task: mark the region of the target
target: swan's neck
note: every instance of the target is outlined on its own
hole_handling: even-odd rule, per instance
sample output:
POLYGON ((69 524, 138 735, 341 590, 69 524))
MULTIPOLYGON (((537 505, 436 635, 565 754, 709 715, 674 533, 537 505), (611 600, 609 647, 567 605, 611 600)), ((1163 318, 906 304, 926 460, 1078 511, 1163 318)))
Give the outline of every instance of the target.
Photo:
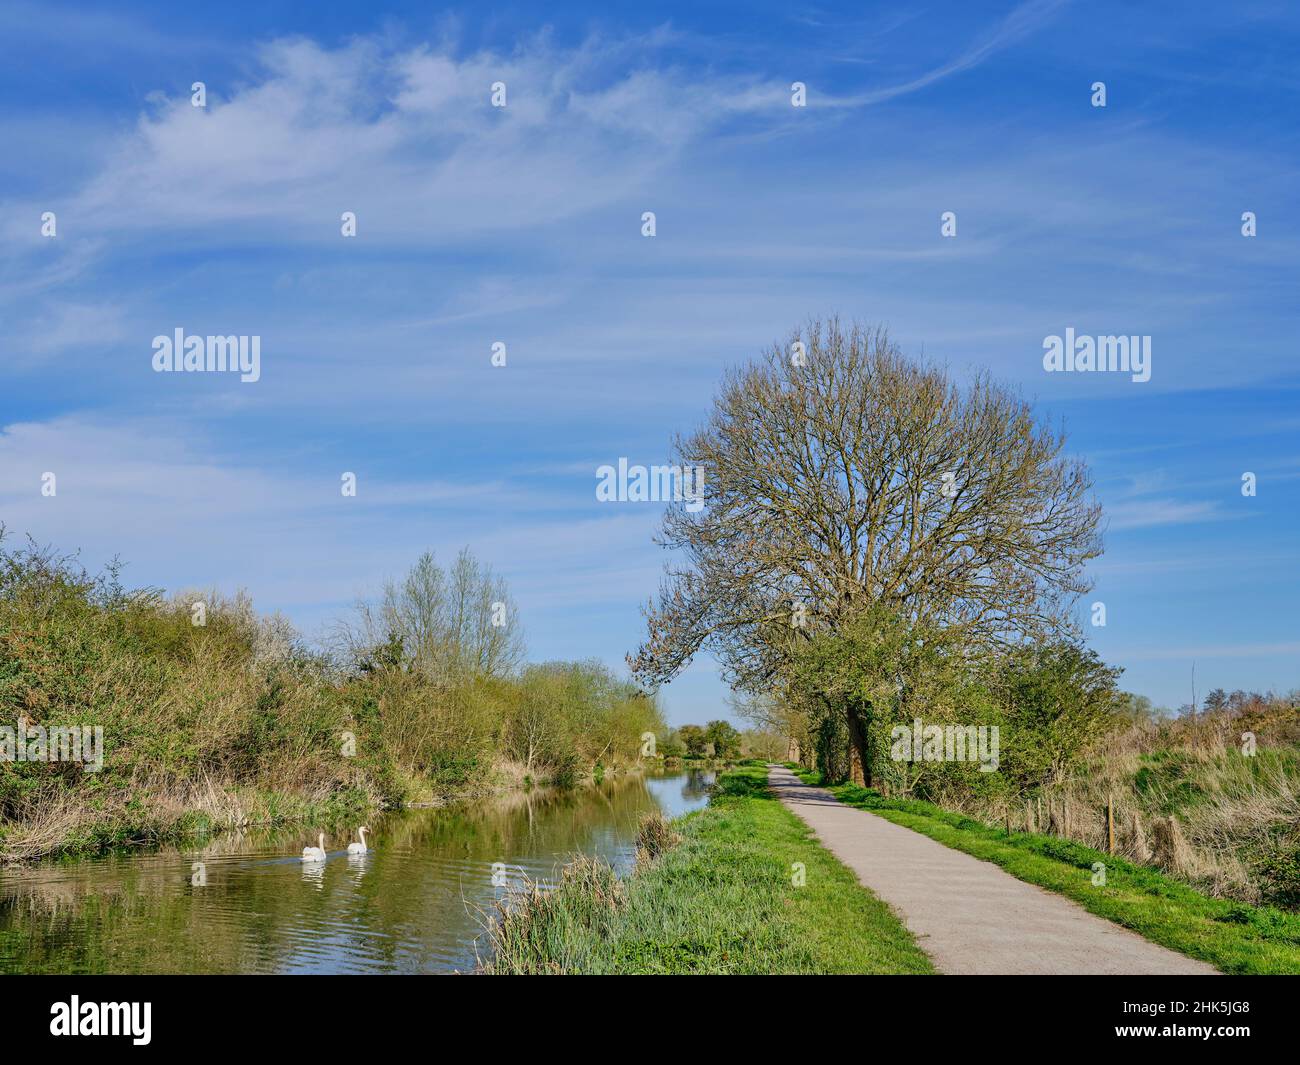
POLYGON ((318 838, 319 848, 323 853, 324 849, 324 837, 322 832, 318 838))
POLYGON ((358 830, 361 843, 363 849, 366 845, 366 828, 363 827, 358 830))

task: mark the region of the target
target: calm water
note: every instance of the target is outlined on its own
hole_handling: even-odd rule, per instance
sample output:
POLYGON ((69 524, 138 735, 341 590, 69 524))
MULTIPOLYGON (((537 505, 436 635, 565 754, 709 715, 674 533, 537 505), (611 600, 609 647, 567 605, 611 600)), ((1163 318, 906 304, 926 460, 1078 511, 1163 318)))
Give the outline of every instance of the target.
POLYGON ((201 849, 169 849, 0 871, 0 972, 111 973, 366 972, 397 973, 471 970, 483 945, 483 915, 508 889, 493 884, 493 863, 504 863, 506 876, 552 883, 566 860, 579 851, 604 857, 623 871, 631 864, 639 819, 657 809, 672 817, 704 805, 713 774, 693 773, 618 780, 565 795, 518 795, 441 809, 397 813, 371 819, 370 854, 349 857, 343 832, 326 837, 326 863, 305 865, 297 857, 308 840, 303 827, 221 835, 201 849), (192 884, 194 862, 205 865, 207 885, 192 884))

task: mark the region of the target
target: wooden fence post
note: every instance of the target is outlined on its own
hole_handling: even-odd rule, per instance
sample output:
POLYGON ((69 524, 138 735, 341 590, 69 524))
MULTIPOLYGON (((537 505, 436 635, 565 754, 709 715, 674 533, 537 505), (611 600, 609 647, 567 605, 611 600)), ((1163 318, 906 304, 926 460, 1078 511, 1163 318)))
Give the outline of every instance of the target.
POLYGON ((1106 813, 1107 823, 1108 851, 1112 856, 1115 852, 1114 819, 1114 813, 1113 794, 1108 794, 1106 813))

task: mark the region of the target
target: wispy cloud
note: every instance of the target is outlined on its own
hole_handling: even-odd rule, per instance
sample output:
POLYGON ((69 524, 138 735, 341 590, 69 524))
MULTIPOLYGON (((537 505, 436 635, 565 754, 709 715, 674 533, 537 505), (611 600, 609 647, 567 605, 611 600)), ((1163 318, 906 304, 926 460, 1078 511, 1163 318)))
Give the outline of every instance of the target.
POLYGON ((120 231, 221 223, 254 228, 265 238, 322 242, 336 237, 340 211, 357 210, 368 237, 400 242, 434 243, 485 232, 554 223, 625 196, 668 167, 684 147, 740 114, 767 113, 773 122, 787 117, 789 96, 755 78, 679 72, 666 67, 617 68, 627 43, 593 40, 566 50, 539 36, 510 54, 484 51, 462 56, 427 44, 400 50, 366 38, 332 50, 306 39, 274 40, 258 48, 258 76, 246 85, 224 92, 214 85, 205 108, 192 107, 188 97, 157 102, 77 201, 70 214, 83 225, 120 231), (506 107, 491 106, 491 86, 505 84, 506 107))
POLYGON ((87 303, 54 301, 38 316, 26 324, 25 332, 13 338, 13 351, 20 359, 28 355, 41 359, 68 349, 104 353, 125 335, 123 324, 124 312, 122 307, 108 303, 87 303))
POLYGON ((922 90, 954 75, 973 69, 997 53, 1023 41, 1048 23, 1069 0, 1029 0, 1018 5, 991 30, 981 35, 953 59, 906 82, 828 101, 831 106, 863 106, 881 103, 922 90))
POLYGON ((1207 501, 1188 501, 1171 498, 1160 498, 1113 503, 1106 508, 1110 528, 1114 530, 1124 530, 1166 525, 1178 525, 1220 520, 1237 516, 1223 513, 1215 502, 1207 501))

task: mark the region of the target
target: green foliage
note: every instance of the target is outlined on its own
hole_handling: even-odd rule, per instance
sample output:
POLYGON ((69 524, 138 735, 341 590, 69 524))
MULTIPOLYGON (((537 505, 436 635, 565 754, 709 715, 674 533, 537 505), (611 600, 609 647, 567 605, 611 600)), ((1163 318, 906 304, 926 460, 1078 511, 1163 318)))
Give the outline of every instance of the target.
POLYGON ((1265 894, 1270 902, 1289 909, 1300 909, 1300 843, 1276 843, 1270 846, 1257 861, 1258 872, 1264 884, 1265 894))
POLYGON ((724 720, 712 720, 705 727, 705 740, 712 745, 714 758, 729 759, 739 755, 741 735, 731 724, 724 720))
POLYGON ((1197 771, 1203 763, 1189 752, 1167 749, 1162 749, 1139 756, 1141 763, 1134 774, 1133 785, 1137 793, 1149 801, 1151 812, 1164 815, 1184 813, 1204 798, 1205 792, 1197 777, 1197 771))
POLYGON ((591 768, 599 761, 635 762, 640 756, 641 736, 647 732, 658 735, 667 731, 656 702, 600 664, 593 661, 581 663, 548 663, 528 667, 511 686, 501 713, 505 752, 531 772, 536 765, 564 771, 558 779, 577 779, 583 766, 591 768))
POLYGON ((568 754, 554 763, 550 779, 552 786, 562 789, 571 789, 576 786, 579 780, 579 764, 576 755, 568 754))
POLYGON ((849 755, 849 740, 844 714, 825 711, 816 715, 816 724, 812 733, 814 761, 817 772, 827 780, 845 780, 849 775, 850 768, 849 755))
MULTIPOLYGON (((347 671, 304 647, 281 618, 258 616, 244 595, 190 594, 168 599, 154 589, 125 592, 113 567, 92 577, 76 561, 31 544, 13 549, 0 541, 0 725, 103 727, 104 768, 89 774, 78 764, 32 761, 0 764, 0 855, 12 857, 152 840, 234 822, 253 807, 269 820, 317 811, 346 795, 345 805, 395 805, 484 784, 496 765, 528 748, 528 771, 570 785, 601 760, 605 766, 638 760, 642 733, 665 731, 657 705, 597 663, 553 663, 506 675, 444 670, 437 679, 405 653, 404 640, 391 634, 351 658, 347 671), (202 624, 195 624, 197 601, 203 602, 202 624)), ((501 588, 464 563, 465 581, 495 595, 501 588)))
POLYGON ((1002 738, 1006 753, 1002 768, 1020 790, 1061 778, 1087 748, 1115 725, 1122 702, 1116 684, 1120 670, 1104 665, 1094 651, 1074 643, 1064 642, 1024 647, 998 661, 990 679, 995 699, 1008 709, 1009 735, 1002 738))
POLYGON ((583 858, 570 865, 556 890, 517 896, 501 908, 492 929, 493 959, 484 969, 493 974, 534 973, 694 973, 931 973, 933 966, 892 911, 858 883, 855 875, 812 839, 806 825, 770 795, 764 769, 755 767, 723 775, 709 807, 658 830, 659 842, 650 848, 635 874, 620 882, 606 864, 583 858), (790 871, 794 862, 805 863, 806 884, 793 886, 790 871))
POLYGON ((1022 794, 1060 777, 1114 721, 1119 700, 1115 685, 1118 671, 1104 666, 1093 652, 1069 641, 1013 649, 996 654, 978 654, 964 643, 960 631, 920 625, 872 607, 836 632, 817 632, 793 652, 789 692, 813 721, 814 763, 828 780, 848 777, 849 724, 857 721, 864 735, 870 781, 891 792, 927 798, 993 798, 1006 794, 1022 794), (983 772, 975 761, 931 761, 899 759, 891 749, 895 728, 910 730, 916 720, 929 725, 996 726, 999 731, 999 772, 983 772))
POLYGON ((664 741, 658 745, 657 753, 665 759, 680 759, 686 756, 687 749, 681 737, 681 730, 673 729, 667 735, 664 741))
POLYGON ((677 731, 677 735, 686 752, 686 757, 702 757, 707 753, 708 739, 704 729, 697 725, 689 724, 680 727, 677 731))
POLYGON ((921 717, 928 723, 952 722, 960 699, 964 664, 952 637, 942 630, 913 624, 881 607, 870 607, 835 631, 817 632, 791 654, 791 690, 814 720, 819 765, 828 770, 848 759, 829 748, 852 734, 840 728, 840 720, 861 729, 866 751, 865 761, 871 780, 890 779, 893 785, 908 790, 925 767, 900 764, 889 758, 891 728, 921 717))

